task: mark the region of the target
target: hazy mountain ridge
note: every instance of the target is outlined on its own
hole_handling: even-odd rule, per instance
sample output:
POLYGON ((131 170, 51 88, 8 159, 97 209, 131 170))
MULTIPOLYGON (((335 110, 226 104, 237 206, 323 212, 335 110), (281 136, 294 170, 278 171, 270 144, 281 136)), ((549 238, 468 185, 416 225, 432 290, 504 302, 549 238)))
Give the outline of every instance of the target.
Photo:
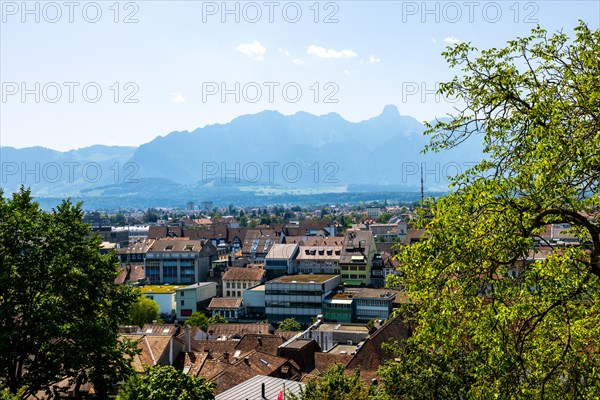
POLYGON ((430 138, 423 136, 424 126, 414 118, 401 115, 395 106, 386 106, 380 115, 357 123, 350 122, 335 113, 318 116, 303 112, 285 116, 276 111, 264 111, 256 114, 239 116, 228 123, 208 125, 193 131, 173 132, 136 147, 105 146, 99 145, 64 152, 38 147, 20 149, 1 147, 2 186, 6 192, 15 191, 22 183, 32 187, 34 194, 41 197, 119 195, 127 197, 150 195, 156 191, 155 179, 181 186, 181 190, 170 189, 174 196, 179 192, 193 193, 212 192, 216 195, 240 193, 240 186, 270 194, 301 188, 321 192, 338 192, 349 185, 368 185, 419 190, 420 172, 424 170, 426 187, 432 190, 444 190, 448 183, 443 174, 466 169, 466 163, 478 162, 482 157, 481 140, 469 140, 458 148, 444 152, 424 155, 420 153, 430 138))

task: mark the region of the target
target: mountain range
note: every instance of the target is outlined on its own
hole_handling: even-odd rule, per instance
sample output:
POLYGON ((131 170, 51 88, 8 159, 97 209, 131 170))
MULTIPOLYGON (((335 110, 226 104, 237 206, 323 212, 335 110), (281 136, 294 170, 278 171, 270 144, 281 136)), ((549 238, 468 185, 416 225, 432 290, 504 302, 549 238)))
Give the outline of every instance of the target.
POLYGON ((483 157, 481 141, 477 136, 457 148, 437 153, 420 154, 430 139, 423 135, 424 125, 412 117, 401 115, 396 106, 388 105, 379 116, 360 122, 350 122, 335 113, 318 116, 303 112, 285 116, 276 111, 264 111, 256 114, 239 116, 228 123, 208 125, 194 130, 173 132, 136 147, 108 146, 99 145, 63 152, 41 147, 21 148, 1 147, 2 187, 6 193, 14 192, 22 184, 29 186, 38 198, 59 198, 69 196, 77 199, 112 198, 117 202, 134 203, 136 199, 169 198, 183 206, 187 200, 199 201, 216 198, 229 202, 232 198, 244 201, 244 197, 291 195, 319 195, 327 193, 370 192, 419 192, 422 170, 425 189, 429 191, 445 191, 448 183, 446 176, 460 172, 483 157))

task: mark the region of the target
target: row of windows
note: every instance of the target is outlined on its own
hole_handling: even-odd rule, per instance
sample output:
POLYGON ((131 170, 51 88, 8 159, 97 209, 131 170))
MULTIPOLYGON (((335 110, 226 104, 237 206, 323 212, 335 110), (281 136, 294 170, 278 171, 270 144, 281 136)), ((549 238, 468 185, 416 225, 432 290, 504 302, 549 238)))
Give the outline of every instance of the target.
POLYGON ((226 293, 226 297, 242 297, 242 292, 240 291, 231 291, 227 290, 226 293))
POLYGON ((149 259, 153 258, 155 259, 159 259, 163 258, 167 259, 172 258, 191 259, 198 258, 199 254, 194 252, 192 253, 147 253, 146 258, 149 259))
POLYGON ((319 303, 308 303, 302 302, 298 303, 294 302, 266 302, 265 305, 266 307, 281 308, 315 308, 317 304, 321 304, 319 303))
POLYGON ((232 289, 236 288, 236 284, 237 285, 237 289, 245 289, 254 286, 252 283, 242 282, 243 283, 237 282, 231 282, 227 281, 225 285, 226 285, 226 288, 230 288, 232 289))
POLYGON ((347 270, 354 271, 366 271, 366 266, 342 266, 341 269, 343 271, 349 271, 347 270))
POLYGON ((352 304, 347 304, 331 303, 327 303, 323 306, 327 309, 352 309, 352 304))
POLYGON ((351 275, 346 274, 342 274, 341 277, 343 279, 357 279, 366 280, 368 276, 360 274, 359 275, 355 274, 349 274, 351 275))
POLYGON ((339 269, 330 269, 318 267, 316 268, 308 268, 300 269, 299 272, 308 274, 312 273, 333 274, 339 274, 339 269))
POLYGON ((324 293, 321 291, 296 291, 288 290, 290 291, 282 290, 266 290, 265 293, 267 295, 293 295, 314 296, 320 296, 324 293))
POLYGON ((227 319, 232 319, 237 318, 237 315, 235 310, 217 310, 219 311, 215 311, 214 314, 218 314, 227 319))
POLYGON ((389 307, 391 304, 391 300, 384 300, 364 299, 356 299, 356 302, 357 306, 370 306, 385 307, 389 307))

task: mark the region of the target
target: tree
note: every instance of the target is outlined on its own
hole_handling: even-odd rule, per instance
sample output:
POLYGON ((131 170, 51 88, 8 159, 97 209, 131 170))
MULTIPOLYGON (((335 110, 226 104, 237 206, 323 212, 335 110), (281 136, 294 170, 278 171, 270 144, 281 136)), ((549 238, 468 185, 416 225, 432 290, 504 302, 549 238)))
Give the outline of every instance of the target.
POLYGON ((301 328, 301 324, 296 320, 294 318, 290 317, 290 318, 285 319, 279 323, 278 330, 285 331, 299 331, 303 328, 301 328))
POLYGON ((118 397, 119 400, 207 400, 214 399, 214 384, 201 377, 195 377, 178 371, 170 366, 154 366, 149 369, 148 373, 143 375, 139 374, 133 375, 122 387, 118 397))
POLYGON ((443 53, 451 67, 462 67, 462 75, 440 86, 440 92, 465 104, 450 121, 438 121, 427 128, 433 139, 428 150, 439 151, 457 145, 475 135, 483 135, 485 160, 454 179, 452 193, 436 201, 430 200, 416 223, 427 230, 424 241, 406 247, 400 256, 402 276, 393 278, 404 286, 411 303, 401 310, 404 320, 413 327, 413 335, 406 344, 406 351, 399 355, 400 363, 410 367, 395 366, 399 382, 411 382, 401 398, 419 398, 420 391, 432 381, 427 371, 433 371, 444 385, 427 398, 596 398, 600 392, 600 228, 598 219, 600 171, 600 31, 592 31, 582 22, 576 27, 573 41, 561 32, 551 35, 537 27, 530 36, 510 41, 505 48, 480 51, 463 42, 443 53), (541 232, 550 223, 567 223, 580 242, 569 246, 546 242, 541 232), (532 257, 540 244, 551 251, 543 260, 532 257), (458 368, 444 369, 442 363, 450 363, 458 368))
POLYGON ((360 370, 356 370, 350 375, 346 375, 344 365, 340 364, 335 364, 320 376, 316 378, 312 378, 307 381, 299 396, 291 394, 286 394, 286 399, 295 400, 320 400, 324 399, 335 400, 367 400, 384 399, 376 396, 377 389, 373 386, 368 387, 360 380, 360 370))
POLYGON ((143 219, 146 222, 152 223, 156 223, 158 221, 159 217, 157 210, 153 209, 147 209, 144 214, 143 219))
POLYGON ((150 323, 155 320, 158 320, 159 316, 159 305, 153 300, 146 297, 140 295, 137 300, 132 306, 130 313, 130 322, 134 325, 142 326, 147 323, 150 323))
POLYGON ((387 212, 384 212, 379 216, 378 221, 380 223, 388 223, 390 219, 391 219, 393 215, 391 213, 387 212))
POLYGON ((209 323, 209 319, 208 318, 204 313, 200 312, 194 312, 190 317, 190 318, 185 321, 185 325, 194 326, 194 327, 198 327, 204 331, 206 331, 209 323))
POLYGON ((14 395, 24 388, 19 397, 24 398, 43 390, 49 397, 55 383, 68 379, 73 382, 92 382, 99 397, 104 397, 112 384, 119 381, 131 371, 129 359, 135 354, 135 345, 128 340, 119 340, 118 330, 119 324, 126 321, 131 305, 135 300, 135 294, 127 285, 114 285, 118 261, 115 253, 101 255, 99 251, 101 240, 97 235, 90 236, 90 226, 82 223, 83 213, 80 203, 75 205, 66 200, 49 212, 43 211, 31 196, 30 190, 22 189, 7 200, 0 191, 0 338, 0 389, 7 388, 14 395))
POLYGON ((215 314, 208 319, 208 324, 227 323, 229 322, 224 318, 224 317, 219 314, 215 314))

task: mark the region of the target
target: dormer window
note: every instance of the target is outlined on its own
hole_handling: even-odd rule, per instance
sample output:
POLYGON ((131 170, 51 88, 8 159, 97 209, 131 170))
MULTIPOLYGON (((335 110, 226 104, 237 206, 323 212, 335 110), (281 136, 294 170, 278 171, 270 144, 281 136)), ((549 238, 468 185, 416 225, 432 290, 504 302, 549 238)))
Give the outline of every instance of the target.
POLYGON ((173 249, 173 245, 168 245, 165 247, 165 251, 171 251, 173 249))
POLYGON ((193 245, 185 245, 184 250, 185 251, 192 251, 193 247, 193 245))

